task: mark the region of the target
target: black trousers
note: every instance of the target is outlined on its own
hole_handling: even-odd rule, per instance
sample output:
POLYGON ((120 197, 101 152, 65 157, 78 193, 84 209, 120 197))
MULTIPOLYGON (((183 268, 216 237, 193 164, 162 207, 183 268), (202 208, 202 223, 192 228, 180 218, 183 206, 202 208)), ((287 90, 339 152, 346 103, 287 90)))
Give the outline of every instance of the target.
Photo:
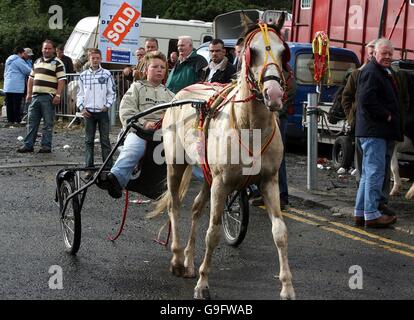
POLYGON ((8 122, 15 123, 20 123, 21 121, 21 109, 22 101, 24 94, 25 93, 6 93, 6 104, 7 116, 8 122))

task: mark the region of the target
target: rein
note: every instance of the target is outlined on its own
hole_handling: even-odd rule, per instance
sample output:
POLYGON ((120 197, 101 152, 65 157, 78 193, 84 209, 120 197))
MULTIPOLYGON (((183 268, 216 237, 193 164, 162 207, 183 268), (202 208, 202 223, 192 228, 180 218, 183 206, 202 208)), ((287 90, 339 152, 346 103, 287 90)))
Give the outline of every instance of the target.
POLYGON ((244 55, 246 66, 246 72, 245 76, 247 81, 250 85, 251 91, 262 91, 264 82, 271 80, 276 80, 280 84, 284 91, 286 91, 286 84, 287 82, 285 78, 281 68, 271 48, 270 37, 270 32, 275 33, 284 44, 285 42, 275 30, 269 29, 267 24, 259 23, 259 28, 251 32, 247 37, 245 46, 244 55), (260 32, 261 33, 264 41, 265 49, 265 59, 257 82, 252 75, 251 69, 249 68, 251 61, 251 56, 250 45, 255 35, 256 35, 260 32), (267 69, 270 65, 274 65, 278 72, 280 76, 280 78, 276 76, 264 76, 267 69))
MULTIPOLYGON (((249 90, 253 93, 245 99, 239 100, 234 99, 239 91, 237 89, 231 97, 227 96, 236 87, 236 83, 232 83, 225 87, 210 98, 206 106, 200 110, 197 110, 198 118, 197 128, 199 133, 197 145, 197 151, 200 157, 201 163, 201 167, 206 182, 211 186, 212 182, 211 170, 208 161, 207 154, 209 121, 217 116, 220 110, 229 102, 231 102, 231 118, 230 122, 231 128, 237 132, 237 137, 240 145, 253 157, 253 153, 248 146, 244 146, 235 124, 234 103, 246 103, 257 99, 261 100, 261 94, 264 82, 274 80, 278 82, 286 93, 287 83, 292 75, 289 71, 289 76, 287 80, 271 48, 270 37, 270 32, 274 32, 285 45, 284 41, 276 31, 268 28, 267 24, 261 23, 257 29, 248 34, 246 41, 244 55, 245 71, 246 69, 245 77, 246 81, 249 85, 249 90), (264 63, 259 76, 259 80, 255 80, 253 73, 249 67, 251 62, 251 56, 250 45, 253 39, 259 32, 262 34, 266 50, 264 63), (270 65, 274 65, 280 76, 280 78, 274 75, 265 76, 266 70, 270 65)), ((268 149, 276 133, 276 124, 275 124, 270 135, 265 144, 261 146, 260 156, 268 149)), ((247 187, 252 176, 248 175, 242 187, 247 187)), ((215 90, 211 87, 203 90, 215 90)), ((257 157, 252 164, 256 163, 257 157)), ((188 88, 183 90, 190 91, 188 88)))

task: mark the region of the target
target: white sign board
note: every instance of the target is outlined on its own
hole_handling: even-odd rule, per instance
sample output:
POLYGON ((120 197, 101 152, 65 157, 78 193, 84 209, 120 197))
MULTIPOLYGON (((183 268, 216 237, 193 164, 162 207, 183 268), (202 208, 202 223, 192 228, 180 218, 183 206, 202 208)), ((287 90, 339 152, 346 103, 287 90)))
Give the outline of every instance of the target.
POLYGON ((131 65, 138 63, 134 54, 139 44, 140 21, 142 4, 142 0, 101 0, 99 28, 99 38, 98 47, 102 53, 102 61, 106 63, 125 64, 131 65))

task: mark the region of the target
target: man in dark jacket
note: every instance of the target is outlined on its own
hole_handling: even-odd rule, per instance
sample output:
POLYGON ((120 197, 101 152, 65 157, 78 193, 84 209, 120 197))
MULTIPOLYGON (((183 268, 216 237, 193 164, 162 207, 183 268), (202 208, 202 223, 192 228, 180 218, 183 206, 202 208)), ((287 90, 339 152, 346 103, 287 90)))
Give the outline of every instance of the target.
POLYGON ((74 70, 72 59, 64 54, 64 46, 65 45, 61 44, 56 47, 56 55, 63 63, 65 67, 65 72, 68 73, 72 73, 76 72, 74 70))
POLYGON ((178 60, 168 77, 166 84, 167 88, 173 92, 176 93, 185 87, 190 85, 204 80, 203 74, 204 76, 203 68, 207 66, 207 61, 202 56, 197 54, 193 47, 193 43, 191 37, 185 36, 180 36, 178 39, 178 44, 177 44, 179 55, 178 60))
POLYGON ((230 83, 236 73, 236 69, 234 65, 229 62, 226 56, 226 50, 224 46, 224 42, 220 39, 213 39, 209 45, 209 51, 211 59, 207 67, 204 68, 205 74, 205 81, 207 82, 230 83))
POLYGON ((396 81, 391 73, 391 64, 393 52, 393 47, 391 41, 381 38, 375 44, 374 58, 361 70, 358 84, 355 135, 358 139, 363 151, 362 174, 356 199, 355 212, 355 224, 360 225, 365 224, 366 227, 386 227, 395 222, 397 217, 383 214, 378 208, 382 193, 386 167, 386 151, 395 140, 402 141, 402 130, 400 120, 400 108, 396 81))

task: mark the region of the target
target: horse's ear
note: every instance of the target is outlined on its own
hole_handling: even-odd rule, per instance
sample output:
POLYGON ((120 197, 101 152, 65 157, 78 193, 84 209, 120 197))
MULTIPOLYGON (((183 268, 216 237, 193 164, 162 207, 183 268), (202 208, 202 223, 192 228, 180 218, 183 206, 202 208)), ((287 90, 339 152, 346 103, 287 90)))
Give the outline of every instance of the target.
POLYGON ((244 29, 244 33, 246 33, 249 29, 252 24, 254 24, 253 22, 243 10, 240 12, 240 16, 241 24, 242 25, 244 29))
POLYGON ((284 11, 283 11, 280 16, 278 20, 276 25, 276 29, 279 31, 281 30, 284 24, 286 16, 284 11))

